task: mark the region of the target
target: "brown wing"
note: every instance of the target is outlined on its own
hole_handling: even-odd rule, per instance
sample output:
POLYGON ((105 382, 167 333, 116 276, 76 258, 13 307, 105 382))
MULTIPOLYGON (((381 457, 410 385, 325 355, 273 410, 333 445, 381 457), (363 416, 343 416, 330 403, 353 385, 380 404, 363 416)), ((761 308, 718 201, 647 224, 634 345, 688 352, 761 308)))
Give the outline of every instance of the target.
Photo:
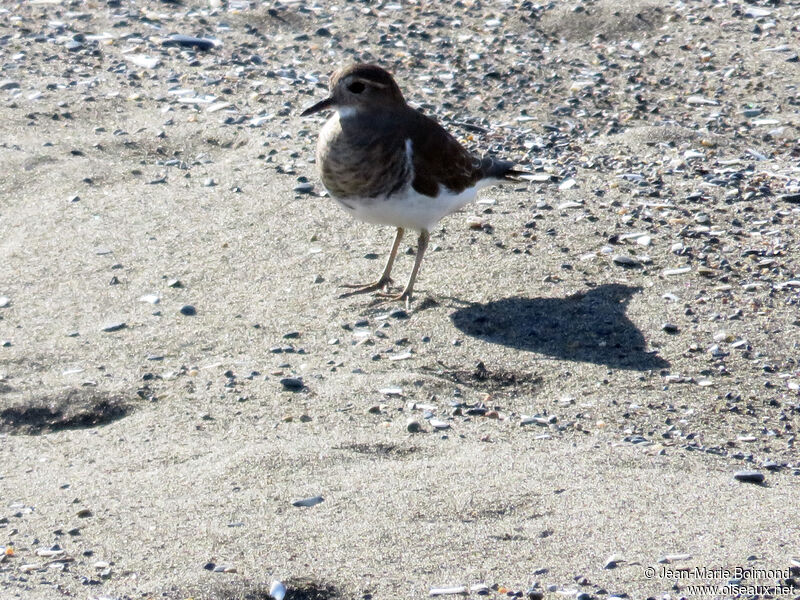
POLYGON ((482 161, 473 156, 452 136, 434 120, 416 111, 409 112, 409 126, 406 130, 412 142, 414 177, 412 185, 416 192, 435 198, 442 185, 452 192, 459 193, 472 186, 485 175, 482 161))

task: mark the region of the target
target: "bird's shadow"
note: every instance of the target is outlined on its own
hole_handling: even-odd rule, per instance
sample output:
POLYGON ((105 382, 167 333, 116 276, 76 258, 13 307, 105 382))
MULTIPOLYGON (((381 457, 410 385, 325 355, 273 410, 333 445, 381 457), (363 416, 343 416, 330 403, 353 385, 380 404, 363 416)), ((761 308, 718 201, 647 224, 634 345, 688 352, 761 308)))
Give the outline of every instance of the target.
POLYGON ((606 284, 563 298, 534 298, 512 297, 484 303, 476 303, 456 311, 451 316, 454 326, 466 334, 489 342, 567 360, 593 363, 619 369, 642 371, 669 367, 669 362, 651 352, 647 352, 644 336, 628 318, 625 313, 628 300, 642 288, 618 284, 606 284))

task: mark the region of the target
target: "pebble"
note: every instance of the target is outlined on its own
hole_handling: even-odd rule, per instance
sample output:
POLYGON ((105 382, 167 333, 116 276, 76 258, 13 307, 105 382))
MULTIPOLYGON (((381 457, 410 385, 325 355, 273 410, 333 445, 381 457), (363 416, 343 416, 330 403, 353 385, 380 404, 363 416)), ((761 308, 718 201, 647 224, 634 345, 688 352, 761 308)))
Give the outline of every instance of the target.
POLYGON ((215 47, 216 43, 215 40, 205 38, 201 38, 180 34, 174 34, 162 41, 162 46, 179 46, 196 48, 205 51, 209 50, 215 47))
POLYGON ((418 420, 412 418, 407 420, 406 427, 407 431, 411 433, 416 433, 423 432, 423 428, 418 420))
POLYGON ((160 303, 160 296, 153 294, 147 294, 149 295, 144 295, 139 298, 139 301, 144 302, 154 305, 160 303))
POLYGON ((310 183, 301 183, 293 188, 296 193, 303 194, 312 194, 314 190, 314 185, 310 183))
POLYGON ((114 332, 119 331, 127 327, 127 324, 124 322, 116 322, 105 325, 101 329, 102 332, 114 332))
POLYGON ((0 90, 8 91, 7 90, 19 89, 21 85, 17 81, 5 79, 0 81, 0 90))
POLYGON ((621 254, 613 255, 612 261, 616 264, 628 268, 633 268, 641 266, 641 262, 632 257, 628 255, 621 254))
POLYGON ((450 423, 433 418, 432 418, 427 421, 433 428, 439 430, 443 430, 450 429, 451 426, 450 423))
POLYGON ((662 330, 670 334, 677 334, 679 331, 679 327, 675 324, 670 322, 666 322, 662 324, 662 330))
POLYGON ((5 308, 9 306, 11 302, 10 298, 6 296, 0 296, 0 308, 5 308))
POLYGON ((604 564, 603 569, 614 569, 618 567, 620 562, 625 562, 623 558, 616 554, 614 554, 608 558, 604 564))
POLYGON ((765 478, 764 474, 758 471, 748 470, 742 470, 734 473, 734 478, 739 481, 750 483, 760 484, 764 482, 765 478))
POLYGON ((185 305, 180 308, 179 312, 184 315, 187 316, 192 316, 196 315, 196 308, 192 305, 185 305))
POLYGON ((293 501, 292 505, 296 507, 312 507, 324 502, 324 498, 321 496, 312 496, 304 499, 293 501))
POLYGON ((304 385, 302 378, 298 377, 285 377, 280 380, 280 384, 287 390, 298 391, 303 389, 304 385))

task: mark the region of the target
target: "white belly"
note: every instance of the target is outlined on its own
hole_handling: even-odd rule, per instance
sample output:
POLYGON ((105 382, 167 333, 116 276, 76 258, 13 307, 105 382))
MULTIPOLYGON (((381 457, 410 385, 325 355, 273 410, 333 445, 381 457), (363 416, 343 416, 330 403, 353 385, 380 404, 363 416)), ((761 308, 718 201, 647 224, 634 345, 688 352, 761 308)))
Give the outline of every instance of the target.
POLYGON ((407 191, 392 195, 390 198, 348 199, 337 199, 338 203, 355 218, 363 222, 420 230, 430 230, 445 216, 457 211, 475 199, 479 189, 494 182, 482 180, 478 185, 456 194, 442 188, 437 198, 421 195, 408 186, 407 191))

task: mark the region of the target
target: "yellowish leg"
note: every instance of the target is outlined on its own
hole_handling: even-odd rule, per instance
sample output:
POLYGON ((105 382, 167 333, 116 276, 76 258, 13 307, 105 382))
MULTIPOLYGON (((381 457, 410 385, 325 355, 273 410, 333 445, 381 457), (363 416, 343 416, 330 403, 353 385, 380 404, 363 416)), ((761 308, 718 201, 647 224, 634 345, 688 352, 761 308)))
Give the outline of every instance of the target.
POLYGON ((381 290, 389 284, 392 280, 390 275, 399 246, 404 234, 404 228, 398 227, 393 244, 382 274, 377 282, 370 284, 345 284, 341 287, 354 288, 353 291, 347 292, 338 297, 343 298, 358 294, 381 290))
POLYGON ((399 295, 395 295, 387 293, 381 293, 378 295, 394 300, 406 301, 407 306, 411 300, 414 284, 428 244, 430 236, 428 230, 422 230, 418 239, 418 244, 417 253, 414 265, 406 287, 399 295))

